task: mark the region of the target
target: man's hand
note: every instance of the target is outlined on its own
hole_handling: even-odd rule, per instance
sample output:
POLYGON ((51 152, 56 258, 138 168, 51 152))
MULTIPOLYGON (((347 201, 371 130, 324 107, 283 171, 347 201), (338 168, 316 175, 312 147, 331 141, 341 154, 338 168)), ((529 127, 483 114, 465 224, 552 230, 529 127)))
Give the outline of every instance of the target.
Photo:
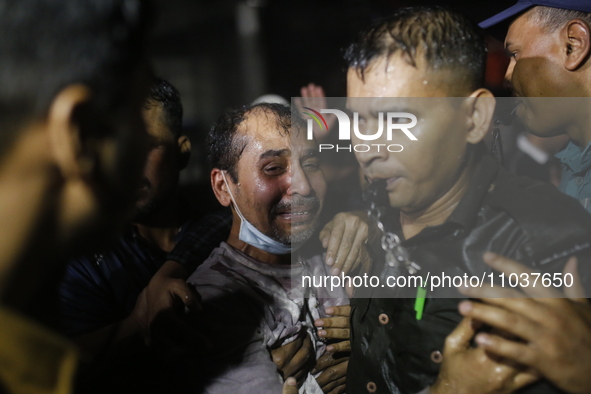
POLYGON ((351 309, 349 305, 344 305, 342 306, 338 306, 326 308, 326 313, 334 317, 329 317, 318 319, 314 323, 316 327, 321 327, 321 329, 317 332, 320 337, 332 339, 342 339, 343 341, 334 343, 327 346, 327 351, 332 352, 351 352, 350 337, 350 317, 351 309))
POLYGON ((208 344, 207 340, 183 319, 186 306, 190 311, 197 312, 201 310, 200 298, 197 292, 185 282, 187 274, 183 267, 174 261, 169 261, 154 275, 147 286, 139 295, 134 308, 130 316, 137 324, 141 335, 147 345, 155 344, 166 349, 175 352, 195 346, 208 344))
MULTIPOLYGON (((322 87, 313 83, 311 83, 301 88, 301 98, 297 98, 294 102, 300 113, 305 112, 310 112, 303 107, 311 108, 319 111, 322 109, 327 109, 327 105, 326 96, 322 87)), ((313 132, 316 139, 320 141, 326 137, 335 123, 337 119, 334 114, 322 114, 328 126, 323 124, 321 128, 317 123, 313 122, 313 132)))
MULTIPOLYGON (((487 352, 509 359, 534 369, 559 388, 570 393, 591 393, 591 306, 585 296, 576 268, 576 259, 570 259, 563 272, 573 274, 574 282, 572 287, 565 289, 564 293, 568 298, 555 298, 561 296, 556 289, 540 287, 523 288, 523 293, 515 289, 485 287, 462 290, 465 295, 478 299, 483 302, 466 301, 460 304, 460 313, 508 333, 519 339, 511 339, 488 333, 479 333, 474 340, 487 352), (524 293, 529 296, 534 298, 524 298, 524 293)), ((532 271, 516 262, 493 254, 485 254, 485 261, 493 268, 506 274, 528 274, 532 271)))
POLYGON ((321 373, 316 379, 324 393, 336 394, 345 392, 346 376, 349 358, 349 355, 338 355, 334 352, 330 352, 317 359, 316 366, 312 371, 313 374, 321 373))
POLYGON ((319 237, 322 242, 323 247, 327 249, 326 256, 326 264, 332 267, 331 275, 339 275, 342 270, 345 274, 358 267, 361 263, 365 272, 369 272, 371 265, 371 261, 366 247, 369 230, 367 214, 363 211, 354 211, 352 212, 345 212, 337 214, 321 231, 319 237))
POLYGON ((536 374, 518 366, 511 365, 500 360, 495 360, 486 353, 482 347, 473 348, 470 343, 475 334, 478 327, 472 319, 464 318, 453 332, 446 338, 441 369, 437 381, 431 388, 430 393, 435 394, 448 393, 452 394, 495 393, 509 393, 534 382, 539 378, 536 374))
POLYGON ((309 335, 305 334, 294 341, 271 351, 272 358, 278 369, 282 374, 283 377, 294 377, 300 386, 305 380, 310 370, 314 367, 316 354, 311 340, 309 335))
POLYGON ((298 394, 298 390, 296 378, 290 377, 285 380, 283 387, 282 394, 298 394))
POLYGON ((346 374, 351 347, 350 344, 350 325, 349 320, 351 309, 349 305, 343 305, 326 308, 326 314, 333 316, 317 319, 314 323, 316 327, 322 327, 318 332, 320 337, 331 339, 342 339, 342 341, 331 344, 327 346, 327 353, 318 360, 315 368, 311 373, 323 372, 316 378, 324 393, 341 393, 345 391, 346 374))

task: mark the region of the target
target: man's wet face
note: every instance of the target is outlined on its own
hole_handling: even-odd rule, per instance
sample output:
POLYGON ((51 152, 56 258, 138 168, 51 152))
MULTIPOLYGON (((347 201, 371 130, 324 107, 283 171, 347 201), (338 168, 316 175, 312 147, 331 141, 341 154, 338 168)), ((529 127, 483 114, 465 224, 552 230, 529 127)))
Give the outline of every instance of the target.
MULTIPOLYGON (((418 123, 411 131, 418 140, 412 142, 403 132, 393 132, 391 141, 386 140, 386 132, 382 133, 382 138, 371 142, 377 144, 400 144, 405 148, 400 152, 389 152, 385 149, 372 148, 369 152, 356 152, 356 156, 366 177, 371 181, 385 180, 391 206, 409 213, 420 211, 429 207, 451 189, 458 179, 462 169, 467 146, 466 137, 466 119, 461 116, 462 112, 458 110, 461 98, 445 98, 447 92, 441 88, 440 80, 422 69, 420 65, 418 69, 410 65, 395 53, 386 64, 386 58, 376 59, 372 65, 366 70, 364 80, 353 70, 349 70, 347 78, 349 110, 359 113, 359 128, 362 133, 366 130, 368 134, 373 134, 378 128, 378 112, 409 112, 417 117, 418 123), (411 99, 391 99, 408 97, 411 99)), ((366 143, 353 136, 352 144, 366 143)))
POLYGON ((256 109, 249 114, 239 127, 237 138, 243 137, 248 142, 237 164, 238 185, 232 185, 234 196, 240 210, 247 220, 263 233, 280 242, 287 244, 303 242, 309 238, 316 228, 326 189, 326 184, 312 142, 305 140, 305 133, 292 129, 289 135, 279 128, 273 114, 260 109, 256 109))
POLYGON ((177 190, 180 169, 180 157, 177 142, 166 124, 163 109, 160 103, 152 102, 143 111, 143 117, 145 121, 149 138, 149 144, 147 157, 139 187, 136 208, 135 220, 140 221, 147 218, 158 210, 172 198, 177 190))

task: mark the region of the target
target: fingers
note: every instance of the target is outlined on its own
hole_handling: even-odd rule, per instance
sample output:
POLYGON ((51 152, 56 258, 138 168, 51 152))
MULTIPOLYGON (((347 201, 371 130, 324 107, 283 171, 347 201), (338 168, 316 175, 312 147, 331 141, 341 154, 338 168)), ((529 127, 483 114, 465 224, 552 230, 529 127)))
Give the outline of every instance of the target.
POLYGON ((338 387, 344 387, 346 382, 346 376, 342 376, 342 377, 334 379, 323 386, 324 385, 320 385, 324 393, 338 392, 340 392, 335 389, 338 387))
POLYGON ((349 317, 339 316, 335 317, 318 319, 313 323, 317 327, 329 328, 331 327, 338 328, 349 328, 349 317))
POLYGON ((326 394, 340 394, 345 393, 346 385, 347 384, 343 384, 339 386, 338 386, 326 394))
POLYGON ((445 342, 444 353, 449 352, 458 352, 469 347, 471 340, 474 336, 476 332, 476 327, 472 319, 468 318, 464 318, 458 325, 446 338, 445 342))
POLYGON ((201 297, 194 287, 181 280, 180 281, 176 280, 172 285, 170 289, 171 294, 172 294, 179 298, 185 306, 189 309, 194 312, 200 312, 203 308, 202 309, 201 297))
POLYGON ((347 369, 348 363, 348 359, 335 365, 333 365, 325 369, 316 379, 318 383, 323 389, 325 392, 339 385, 343 384, 346 376, 347 369), (335 383, 333 387, 325 388, 331 381, 335 383))
POLYGON ((339 242, 338 248, 335 254, 334 259, 334 265, 331 274, 335 275, 339 275, 343 268, 346 261, 350 254, 355 254, 351 258, 355 259, 357 256, 353 249, 354 241, 356 237, 356 234, 354 229, 348 226, 344 230, 343 234, 339 242))
POLYGON ((338 316, 345 316, 349 317, 351 313, 351 306, 349 305, 337 305, 339 306, 326 307, 325 311, 327 315, 338 316))
POLYGON ((371 269, 373 262, 367 250, 367 244, 365 244, 360 250, 360 254, 359 259, 361 263, 362 267, 362 273, 367 273, 371 272, 371 269))
POLYGON ((535 382, 540 379, 540 375, 534 371, 532 370, 526 370, 528 371, 521 372, 517 374, 514 378, 514 383, 515 390, 522 388, 531 384, 535 382))
MULTIPOLYGON (((362 226, 358 227, 353 241, 349 248, 348 254, 341 267, 336 266, 346 274, 356 267, 361 261, 361 252, 365 247, 365 243, 367 239, 367 232, 366 227, 362 226)), ((339 258, 337 255, 337 261, 339 258)))
POLYGON ((564 292, 566 296, 574 301, 581 302, 587 302, 585 291, 580 277, 578 273, 578 265, 577 258, 573 256, 569 259, 564 268, 563 273, 563 277, 566 278, 567 274, 572 275, 573 281, 573 285, 569 287, 565 286, 564 288, 564 292))
MULTIPOLYGON (((292 359, 297 352, 302 346, 303 341, 303 337, 298 337, 295 341, 291 342, 271 351, 272 358, 273 362, 277 365, 278 369, 283 369, 288 362, 292 359)), ((291 376, 291 374, 287 374, 287 376, 291 376)))
MULTIPOLYGON (((284 375, 289 376, 294 376, 299 381, 301 376, 302 377, 306 376, 308 372, 313 365, 315 360, 315 353, 310 341, 303 343, 296 353, 285 368, 284 371, 284 375)), ((305 337, 309 339, 309 335, 305 337)))
POLYGON ((297 382, 295 378, 291 377, 290 377, 285 380, 283 387, 282 394, 298 394, 297 382))
POLYGON ((534 366, 535 362, 535 354, 526 343, 511 340, 495 335, 488 333, 478 333, 475 338, 475 342, 484 350, 493 354, 499 357, 511 360, 523 365, 534 366))
POLYGON ((314 374, 323 371, 327 368, 340 363, 348 359, 348 357, 340 356, 333 353, 327 353, 322 356, 316 361, 316 366, 312 369, 311 373, 314 374))
POLYGON ((333 339, 350 339, 350 330, 348 329, 344 329, 338 328, 340 329, 323 329, 318 331, 318 335, 322 338, 333 339))
POLYGON ((345 341, 338 342, 331 344, 327 346, 327 351, 335 353, 342 352, 350 352, 351 350, 351 344, 349 340, 345 340, 345 341))
POLYGON ((322 246, 325 250, 328 246, 329 238, 333 228, 333 221, 329 221, 323 228, 320 232, 319 234, 319 238, 322 243, 322 246))
MULTIPOLYGON (((326 256, 326 264, 329 266, 333 266, 340 245, 345 231, 345 225, 344 221, 337 220, 338 214, 332 221, 332 230, 328 238, 326 256)), ((338 275, 338 273, 333 273, 333 275, 338 275)))
POLYGON ((458 288, 459 292, 466 296, 470 298, 491 299, 513 299, 524 298, 526 297, 523 292, 512 288, 498 287, 500 286, 494 287, 487 285, 483 285, 479 287, 462 287, 458 288))
MULTIPOLYGON (((526 315, 493 305, 489 305, 484 303, 468 301, 464 301, 459 304, 459 311, 463 316, 474 319, 491 326, 508 332, 523 339, 529 340, 530 338, 534 338, 538 335, 540 326, 538 322, 530 320, 526 315)), ((503 299, 504 303, 521 304, 513 309, 519 310, 527 309, 527 306, 533 304, 527 299, 503 299)), ((545 308, 540 305, 541 308, 545 308)))
POLYGON ((351 212, 337 214, 331 222, 331 227, 325 226, 325 231, 323 239, 323 245, 326 245, 327 250, 326 255, 326 261, 327 265, 332 266, 331 275, 338 275, 342 271, 346 273, 350 271, 356 264, 360 262, 360 251, 365 248, 365 243, 368 236, 368 224, 359 217, 359 213, 351 212), (330 235, 326 235, 329 229, 330 229, 330 235))
MULTIPOLYGON (((460 289, 460 292, 472 298, 477 298, 483 301, 484 303, 502 308, 535 322, 542 324, 546 323, 548 314, 554 314, 558 311, 562 311, 571 310, 571 301, 563 298, 526 298, 524 294, 512 289, 493 288, 484 285, 482 288, 470 288, 460 289)), ((463 304, 465 313, 459 312, 467 316, 471 315, 468 311, 467 304, 463 304)))
MULTIPOLYGON (((503 272, 508 276, 515 274, 519 279, 532 277, 531 274, 536 272, 513 260, 488 252, 483 255, 483 260, 494 269, 498 271, 503 272)), ((533 298, 552 298, 561 297, 560 292, 551 287, 544 287, 541 280, 536 281, 538 282, 534 286, 534 280, 528 280, 528 283, 524 280, 519 281, 520 284, 527 283, 527 286, 521 287, 524 293, 533 298)))

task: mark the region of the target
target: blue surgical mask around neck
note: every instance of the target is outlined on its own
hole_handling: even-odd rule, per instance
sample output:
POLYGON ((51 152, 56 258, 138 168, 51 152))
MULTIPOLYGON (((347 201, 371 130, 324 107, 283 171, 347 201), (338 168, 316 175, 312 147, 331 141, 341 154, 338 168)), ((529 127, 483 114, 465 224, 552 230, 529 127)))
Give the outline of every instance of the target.
POLYGON ((275 255, 284 255, 292 252, 292 246, 285 244, 279 242, 262 233, 243 216, 233 196, 225 176, 226 171, 222 171, 222 175, 233 203, 235 209, 241 220, 239 235, 239 239, 244 242, 259 249, 275 255))

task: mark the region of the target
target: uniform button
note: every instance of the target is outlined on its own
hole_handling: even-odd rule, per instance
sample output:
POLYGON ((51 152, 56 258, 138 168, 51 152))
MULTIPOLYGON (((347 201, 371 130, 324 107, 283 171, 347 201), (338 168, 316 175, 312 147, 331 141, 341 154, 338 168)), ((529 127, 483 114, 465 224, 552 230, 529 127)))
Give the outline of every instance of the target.
POLYGON ((377 387, 375 383, 373 382, 369 382, 367 385, 367 391, 371 393, 373 393, 377 391, 377 387))
POLYGON ((383 313, 379 315, 379 319, 380 323, 384 325, 389 323, 389 318, 387 314, 383 313))
POLYGON ((439 364, 440 363, 443 361, 443 357, 442 353, 438 350, 434 351, 433 351, 430 356, 432 361, 435 363, 439 364))
POLYGON ((584 178, 580 176, 579 176, 575 178, 575 184, 578 186, 582 185, 584 180, 584 178))

